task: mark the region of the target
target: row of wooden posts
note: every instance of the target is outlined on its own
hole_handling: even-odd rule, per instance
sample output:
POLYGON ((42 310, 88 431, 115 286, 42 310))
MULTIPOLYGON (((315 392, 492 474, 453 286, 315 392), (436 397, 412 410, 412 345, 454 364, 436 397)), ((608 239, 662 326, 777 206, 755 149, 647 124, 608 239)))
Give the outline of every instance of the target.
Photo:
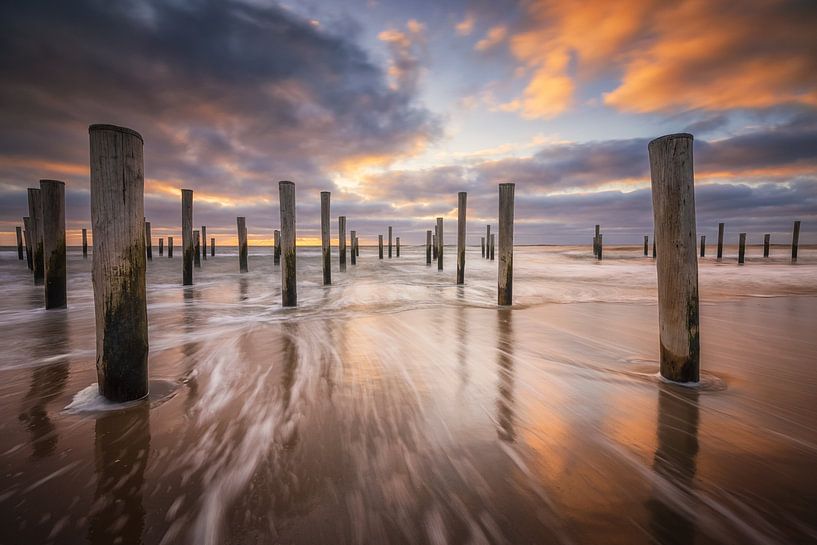
MULTIPOLYGON (((800 227, 801 223, 799 220, 794 220, 793 227, 791 245, 791 262, 796 264, 798 255, 800 227)), ((596 224, 593 240, 593 251, 594 257, 598 260, 602 260, 603 254, 603 235, 600 231, 600 225, 596 224)), ((739 233, 738 256, 738 264, 745 264, 746 233, 739 233)), ((723 256, 724 230, 725 224, 719 222, 718 233, 717 256, 718 261, 722 260, 723 256)), ((771 233, 764 234, 763 257, 768 259, 770 255, 770 249, 771 233)), ((706 257, 706 236, 701 234, 700 241, 700 258, 706 257)), ((644 235, 643 255, 648 257, 649 235, 644 235)), ((655 237, 654 236, 652 248, 652 258, 656 257, 655 237)))
MULTIPOLYGON (((144 216, 143 138, 134 130, 110 125, 90 125, 91 214, 95 245, 92 270, 96 321, 98 383, 100 393, 112 401, 127 401, 141 398, 148 394, 148 340, 146 283, 146 258, 150 258, 146 244, 150 232, 144 216)), ((653 140, 648 145, 655 231, 653 249, 656 258, 659 313, 660 373, 666 379, 682 382, 698 382, 700 365, 699 312, 692 149, 693 135, 676 133, 653 140)), ((29 189, 30 214, 25 227, 33 246, 35 280, 40 274, 46 284, 46 307, 65 306, 64 183, 43 179, 40 189, 29 189)), ((297 306, 295 207, 295 185, 288 180, 279 183, 281 229, 274 232, 274 259, 281 264, 282 305, 286 307, 297 306)), ((503 183, 499 185, 499 228, 498 305, 512 304, 513 257, 514 183, 503 183)), ((182 189, 183 285, 192 284, 192 272, 198 236, 192 228, 193 191, 182 189)), ((324 191, 321 195, 321 225, 324 284, 331 284, 331 253, 329 245, 330 194, 324 191)), ((466 192, 458 193, 457 284, 464 283, 465 256, 466 192)), ((443 267, 443 218, 438 217, 434 234, 426 231, 426 264, 434 257, 440 271, 443 267)), ((237 218, 240 270, 247 271, 247 234, 245 217, 237 218)), ((482 243, 484 258, 494 259, 494 238, 489 225, 482 243)), ((339 217, 341 270, 345 269, 345 217, 339 217)), ((593 251, 600 260, 602 255, 602 236, 597 225, 593 251)), ((351 231, 352 264, 360 253, 356 231, 351 231)), ((794 259, 800 222, 795 223, 794 259)), ((379 235, 379 257, 383 256, 383 235, 379 235)), ((721 254, 723 223, 719 234, 719 258, 721 254)), ((389 257, 391 253, 392 230, 389 226, 389 257)))

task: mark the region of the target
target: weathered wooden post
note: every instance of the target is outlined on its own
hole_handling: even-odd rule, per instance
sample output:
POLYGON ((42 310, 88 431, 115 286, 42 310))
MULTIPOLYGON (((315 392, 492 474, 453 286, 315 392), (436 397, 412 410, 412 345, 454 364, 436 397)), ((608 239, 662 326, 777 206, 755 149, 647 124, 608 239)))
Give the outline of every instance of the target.
POLYGON ((400 237, 396 237, 396 257, 399 258, 400 256, 400 237))
POLYGON ((436 218, 437 226, 437 260, 438 270, 443 270, 444 237, 443 224, 443 218, 441 217, 436 218))
POLYGON ((655 259, 656 259, 657 255, 656 250, 656 245, 655 234, 653 235, 652 254, 652 258, 655 259))
POLYGON ((603 257, 603 234, 600 233, 597 237, 596 242, 596 254, 597 252, 596 259, 599 261, 601 261, 603 257))
POLYGON ((28 199, 31 231, 30 232, 32 242, 34 279, 35 285, 41 285, 44 281, 43 243, 42 234, 43 227, 40 189, 34 188, 28 188, 28 199))
POLYGON ((383 260, 384 255, 383 257, 383 236, 381 233, 379 236, 378 234, 378 239, 379 259, 383 260))
POLYGON ((281 229, 281 250, 283 259, 282 268, 282 305, 286 307, 297 305, 296 262, 296 219, 295 196, 295 184, 289 181, 280 181, 279 186, 279 194, 281 229))
POLYGON ((598 260, 599 252, 600 226, 599 224, 595 224, 595 229, 593 241, 593 253, 598 260))
POLYGON ((164 254, 164 239, 165 238, 161 237, 159 239, 159 247, 158 245, 159 251, 159 255, 161 258, 164 254))
POLYGON ((66 307, 66 249, 65 226, 65 186, 64 182, 53 180, 40 180, 40 189, 43 223, 43 245, 44 267, 45 301, 45 309, 66 307))
POLYGON ((432 231, 427 229, 426 234, 426 265, 430 265, 432 261, 432 231))
POLYGON ((513 236, 515 183, 500 183, 499 188, 499 211, 498 220, 499 242, 499 251, 500 257, 498 275, 498 305, 512 305, 513 271, 513 236))
POLYGON ((87 258, 88 243, 87 238, 87 229, 83 227, 82 232, 82 250, 83 258, 87 258))
POLYGON ((797 260, 799 240, 800 226, 801 221, 797 220, 798 221, 794 221, 793 230, 792 244, 791 251, 792 259, 792 263, 795 263, 797 260))
POLYGON ((194 260, 194 265, 197 269, 201 267, 200 246, 200 235, 199 230, 193 230, 194 260))
POLYGON ((331 269, 330 226, 330 198, 331 196, 329 191, 322 191, 320 194, 321 210, 321 234, 322 256, 323 285, 331 285, 331 269))
POLYGON ((745 258, 745 253, 746 233, 739 233, 739 245, 738 264, 744 264, 745 258))
POLYGON ((486 225, 486 243, 488 246, 486 249, 486 256, 485 254, 486 259, 490 259, 490 249, 491 233, 490 224, 486 225))
POLYGON ((152 261, 152 242, 151 227, 151 223, 145 220, 145 229, 146 251, 147 259, 152 261))
POLYGON ((392 258, 392 226, 388 226, 388 258, 392 258))
POLYGON ((211 257, 214 257, 215 255, 215 237, 211 237, 210 241, 210 245, 211 257))
POLYGON ((718 223, 718 235, 717 256, 717 260, 721 261, 723 254, 723 247, 724 231, 725 223, 718 223))
POLYGON ((245 217, 237 217, 238 253, 239 251, 239 265, 240 273, 248 272, 248 255, 247 238, 246 221, 245 217))
POLYGON ((770 253, 770 234, 765 234, 764 237, 764 245, 763 256, 764 258, 768 258, 770 253))
POLYGON ((201 226, 201 233, 202 259, 207 260, 207 243, 206 226, 201 226))
POLYGON ((467 192, 458 192, 458 232, 457 255, 457 284, 464 284, 465 259, 466 225, 467 192))
POLYGON ((281 244, 280 239, 280 230, 274 230, 274 265, 280 265, 281 244))
POLYGON ((705 235, 701 235, 700 242, 700 256, 701 258, 705 257, 705 249, 706 239, 705 235))
POLYGON ((351 258, 351 264, 355 266, 357 261, 356 248, 357 243, 356 238, 356 231, 351 229, 350 236, 350 242, 351 246, 350 250, 351 258))
POLYGON ((194 248, 192 224, 193 190, 187 189, 181 189, 182 201, 182 241, 183 245, 182 249, 183 253, 183 285, 193 285, 193 256, 194 248))
POLYGON ((111 401, 122 402, 144 398, 148 393, 148 331, 146 289, 146 257, 143 225, 144 209, 143 139, 133 130, 107 125, 93 125, 89 128, 90 138, 90 182, 92 226, 94 241, 92 274, 94 293, 96 328, 96 363, 99 393, 111 401))
POLYGON ((482 258, 485 258, 485 236, 481 237, 481 254, 482 258))
POLYGON ((649 239, 648 235, 645 235, 644 238, 643 251, 643 255, 648 258, 649 239))
POLYGON ((700 345, 699 340, 699 311, 697 259, 695 249, 696 236, 693 160, 693 136, 688 134, 673 134, 653 140, 648 145, 650 163, 655 232, 655 238, 661 251, 657 258, 660 346, 660 372, 664 378, 679 382, 697 382, 699 378, 700 345))
POLYGON ((360 254, 358 253, 360 252, 359 247, 359 241, 356 236, 355 241, 355 248, 354 246, 356 257, 359 257, 360 254))
POLYGON ((168 240, 168 258, 172 258, 173 256, 173 237, 169 235, 168 240))
POLYGON ((434 229, 434 233, 432 237, 432 250, 433 258, 436 262, 437 258, 437 227, 435 223, 434 229))
POLYGON ((33 272, 33 257, 31 235, 31 226, 30 217, 23 217, 24 229, 24 241, 26 252, 26 258, 28 269, 33 272))
POLYGON ((491 233, 490 246, 490 260, 493 261, 495 260, 495 247, 496 235, 494 232, 492 235, 491 233))
POLYGON ((16 236, 18 255, 18 260, 23 260, 24 258, 23 246, 22 233, 22 229, 20 226, 16 226, 15 230, 16 232, 16 236))
POLYGON ((346 216, 339 216, 338 220, 339 222, 339 269, 342 273, 346 271, 346 255, 347 251, 346 244, 346 216))

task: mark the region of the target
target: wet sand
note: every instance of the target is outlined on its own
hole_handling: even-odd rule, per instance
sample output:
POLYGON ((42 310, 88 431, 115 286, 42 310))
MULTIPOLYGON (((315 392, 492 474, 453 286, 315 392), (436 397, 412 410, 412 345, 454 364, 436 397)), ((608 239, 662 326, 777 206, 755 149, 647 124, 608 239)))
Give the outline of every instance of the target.
POLYGON ((321 288, 317 252, 301 251, 300 308, 282 311, 278 276, 267 254, 250 257, 250 274, 238 275, 236 256, 208 258, 193 288, 180 288, 181 260, 154 257, 149 273, 152 399, 123 410, 103 410, 95 394, 93 310, 88 261, 70 256, 69 311, 40 311, 41 291, 31 286, 23 265, 2 256, 3 294, 0 317, 7 349, 0 358, 0 543, 499 543, 816 543, 817 464, 817 265, 808 253, 795 268, 783 261, 743 267, 706 260, 701 264, 703 387, 694 389, 663 383, 657 377, 657 313, 652 262, 632 248, 610 249, 602 266, 574 248, 518 248, 515 308, 495 308, 495 266, 469 251, 465 288, 453 286, 453 258, 444 274, 425 267, 420 251, 409 248, 401 259, 379 262, 371 250, 361 249, 361 266, 334 275, 335 287, 321 288))

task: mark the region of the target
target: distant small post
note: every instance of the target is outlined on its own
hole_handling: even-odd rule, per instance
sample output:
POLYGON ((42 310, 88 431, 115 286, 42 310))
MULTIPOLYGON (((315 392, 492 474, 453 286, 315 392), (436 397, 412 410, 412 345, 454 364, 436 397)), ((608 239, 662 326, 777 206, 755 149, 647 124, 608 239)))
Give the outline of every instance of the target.
POLYGON ((214 257, 215 255, 215 237, 211 237, 210 247, 211 251, 211 257, 214 257))
POLYGON ((490 260, 493 261, 495 260, 495 250, 496 234, 492 232, 490 240, 490 260))
POLYGON ((738 264, 744 264, 745 260, 745 251, 746 237, 746 233, 739 233, 739 245, 738 264))
POLYGON ((182 199, 182 241, 183 245, 182 249, 183 253, 183 285, 193 285, 193 256, 194 248, 192 225, 193 190, 185 189, 181 189, 182 199))
POLYGON ((23 217, 24 233, 23 231, 24 239, 24 243, 26 251, 26 258, 28 269, 33 272, 33 258, 31 234, 31 224, 30 217, 23 217))
POLYGON ((392 258, 392 226, 388 226, 388 258, 392 258))
POLYGON ((427 229, 426 234, 426 265, 430 265, 432 261, 432 231, 427 229))
POLYGON ((164 254, 164 239, 165 238, 161 237, 159 239, 159 255, 161 258, 164 254))
POLYGON ((700 256, 701 258, 705 257, 706 239, 705 235, 701 235, 700 240, 700 256))
POLYGON ((595 227, 593 243, 593 251, 594 255, 598 260, 599 252, 600 227, 599 224, 596 224, 595 227))
POLYGON ((600 262, 603 258, 603 234, 600 233, 597 237, 596 242, 596 259, 600 262))
POLYGON ((436 261, 437 257, 437 227, 435 223, 434 229, 434 233, 432 236, 432 255, 434 260, 436 261))
POLYGON ((355 243, 354 250, 357 258, 360 254, 358 253, 360 252, 359 247, 359 241, 357 237, 355 237, 355 243))
POLYGON ((351 257, 351 264, 356 265, 357 258, 356 253, 356 231, 351 229, 350 235, 351 253, 350 251, 351 257))
POLYGON ((199 230, 193 230, 194 257, 194 265, 197 269, 201 267, 200 239, 200 235, 199 230))
MULTIPOLYGON (((321 235, 322 259, 323 285, 331 285, 331 260, 330 237, 330 200, 331 196, 329 191, 323 191, 320 193, 321 211, 321 235)), ((346 252, 341 252, 342 255, 346 252)))
POLYGON ((152 242, 151 227, 151 223, 145 220, 145 231, 146 251, 147 259, 152 261, 152 242))
POLYGON ((396 257, 400 258, 400 237, 396 237, 396 257))
POLYGON ((800 223, 802 223, 798 220, 794 221, 793 230, 792 244, 791 251, 792 259, 792 263, 796 263, 798 254, 798 250, 800 229, 800 223))
POLYGON ((23 243, 22 233, 22 229, 20 226, 16 226, 15 230, 16 232, 16 236, 18 255, 18 260, 24 260, 23 243))
POLYGON ((490 249, 491 233, 490 224, 489 224, 487 225, 486 226, 486 243, 488 244, 488 248, 486 249, 486 253, 485 257, 490 260, 490 249))
POLYGON ((655 234, 653 235, 652 252, 652 258, 655 259, 657 258, 656 245, 655 234))
POLYGON ((648 246, 649 239, 648 235, 644 235, 643 251, 643 255, 648 258, 648 252, 649 244, 648 246))
POLYGON ((765 234, 764 237, 764 247, 763 256, 764 258, 768 258, 770 253, 770 234, 765 234))
POLYGON ((66 304, 66 249, 65 226, 65 186, 64 182, 53 180, 40 180, 40 187, 43 222, 43 243, 45 298, 45 309, 64 308, 66 304))
POLYGON ((443 218, 441 217, 436 218, 437 226, 437 258, 438 270, 443 270, 444 237, 443 230, 443 218))
POLYGON ((88 243, 87 240, 87 228, 83 228, 82 231, 82 250, 83 258, 87 258, 88 243))
POLYGON ((347 252, 346 237, 346 216, 339 216, 338 220, 339 224, 339 240, 338 238, 339 246, 339 269, 342 273, 346 271, 346 256, 347 252))
POLYGON ((721 261, 723 254, 723 247, 724 231, 725 223, 718 223, 718 235, 717 256, 717 260, 721 261))
POLYGON ((281 244, 280 241, 280 230, 274 230, 274 265, 280 265, 281 244))
POLYGON ((44 283, 43 239, 42 237, 43 225, 40 188, 28 188, 28 195, 29 213, 31 228, 30 235, 32 243, 34 280, 36 286, 44 283))
POLYGON ((381 233, 378 237, 379 258, 380 259, 382 260, 384 256, 383 253, 383 236, 381 233))
POLYGON ((173 237, 169 235, 168 240, 168 250, 167 255, 168 253, 168 258, 172 258, 173 256, 173 237))
POLYGON ((697 382, 699 378, 699 366, 700 354, 699 331, 698 265, 695 249, 696 235, 693 159, 693 136, 688 134, 673 134, 653 140, 648 145, 650 164, 655 233, 660 253, 657 257, 657 266, 660 350, 660 372, 664 378, 679 382, 697 382))
POLYGON ((279 196, 281 227, 281 249, 283 260, 281 269, 282 273, 281 287, 282 291, 282 306, 288 307, 297 305, 296 256, 296 225, 295 184, 290 181, 279 181, 279 196))
POLYGON ((485 236, 481 237, 481 254, 482 258, 485 258, 485 236))
POLYGON ((464 284, 465 259, 466 224, 467 198, 467 192, 458 192, 458 229, 457 262, 457 284, 464 284))
POLYGON ((206 226, 202 226, 201 229, 201 235, 202 255, 202 259, 206 260, 207 258, 207 243, 206 226))
POLYGON ((239 265, 240 273, 248 272, 248 251, 247 242, 246 217, 237 217, 237 231, 238 239, 239 265))
POLYGON ((145 241, 143 221, 144 215, 144 182, 143 141, 140 135, 133 130, 107 125, 93 125, 89 128, 90 138, 90 183, 92 228, 94 237, 93 268, 93 282, 96 324, 96 364, 99 392, 110 401, 121 402, 139 399, 148 394, 148 323, 147 318, 145 241))
POLYGON ((499 187, 499 217, 498 221, 500 258, 498 276, 498 305, 512 305, 513 274, 513 235, 514 213, 514 201, 515 183, 501 183, 499 187))

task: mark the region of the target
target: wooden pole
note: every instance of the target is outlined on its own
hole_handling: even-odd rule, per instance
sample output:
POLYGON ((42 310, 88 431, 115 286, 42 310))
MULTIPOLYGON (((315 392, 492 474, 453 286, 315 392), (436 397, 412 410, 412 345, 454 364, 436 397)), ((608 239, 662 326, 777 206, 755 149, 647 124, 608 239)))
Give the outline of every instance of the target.
POLYGON ((498 305, 512 305, 513 271, 513 236, 515 183, 500 183, 499 188, 499 214, 498 218, 499 244, 498 293, 498 305))
POLYGON ((281 229, 281 251, 283 260, 281 269, 282 275, 281 287, 282 291, 282 306, 288 307, 297 305, 296 256, 296 219, 295 184, 290 181, 279 181, 279 194, 281 229))
POLYGON ((338 220, 339 222, 339 268, 341 272, 346 272, 346 255, 347 251, 346 244, 346 216, 339 216, 338 220))
POLYGON ((486 226, 486 243, 488 244, 488 248, 486 250, 486 258, 490 260, 490 249, 491 233, 490 224, 489 224, 487 225, 486 226))
POLYGON ((601 225, 597 224, 595 225, 593 253, 598 260, 599 252, 600 227, 601 225))
POLYGON ((443 224, 443 218, 441 217, 436 218, 437 226, 437 260, 438 270, 443 270, 444 237, 443 224))
POLYGON ((35 285, 41 285, 44 281, 44 264, 42 231, 43 229, 40 188, 28 188, 28 195, 29 213, 31 229, 30 233, 32 242, 34 279, 35 285))
POLYGON ((388 226, 388 258, 392 259, 392 226, 388 226))
POLYGON ((396 257, 399 258, 400 256, 400 237, 396 237, 396 257))
POLYGON ((182 201, 182 235, 183 267, 183 285, 193 285, 193 257, 194 247, 192 225, 193 190, 187 189, 181 189, 182 201))
MULTIPOLYGON (((322 256, 323 285, 331 285, 331 273, 330 218, 330 201, 331 195, 329 191, 323 191, 320 193, 321 211, 321 234, 322 256)), ((342 226, 346 219, 341 217, 339 220, 342 226)), ((345 249, 339 252, 343 258, 345 253, 345 249)))
POLYGON ((655 234, 653 235, 652 254, 652 258, 655 259, 657 258, 656 245, 655 234))
POLYGON ((359 241, 356 236, 355 241, 355 251, 356 257, 359 257, 360 253, 359 246, 359 241))
POLYGON ((648 241, 649 243, 649 239, 648 235, 645 235, 644 237, 643 254, 646 258, 648 255, 648 250, 649 246, 648 241))
POLYGON ((379 257, 382 260, 384 256, 383 253, 383 235, 381 234, 382 235, 378 235, 378 239, 379 257))
POLYGON ((673 134, 653 140, 648 146, 650 163, 655 232, 655 238, 658 242, 657 271, 660 342, 660 372, 664 378, 679 382, 698 382, 700 357, 698 275, 695 247, 696 237, 693 160, 693 136, 688 134, 673 134))
POLYGON ((280 241, 280 230, 274 230, 274 265, 280 265, 281 244, 280 241))
POLYGON ((173 256, 173 237, 169 235, 168 240, 168 258, 172 258, 173 256))
POLYGON ((351 229, 350 235, 351 253, 350 251, 351 257, 351 264, 355 266, 357 261, 356 256, 356 231, 351 229))
POLYGON ((717 256, 717 260, 721 261, 723 254, 723 247, 724 231, 725 223, 718 223, 718 235, 717 256))
POLYGON ((82 232, 82 250, 83 258, 87 258, 88 243, 87 238, 87 229, 83 227, 82 232))
POLYGON ((18 255, 18 260, 24 260, 23 244, 22 233, 22 229, 20 226, 16 226, 15 231, 16 231, 16 235, 18 255))
POLYGON ((437 256, 437 227, 435 223, 434 229, 434 233, 432 237, 432 250, 433 258, 436 262, 437 256))
POLYGON ((246 217, 237 217, 237 230, 238 240, 239 262, 239 267, 240 273, 244 273, 248 272, 248 249, 247 242, 246 217))
POLYGON ((65 185, 63 181, 49 180, 40 180, 40 189, 43 223, 43 241, 45 304, 46 309, 66 307, 66 248, 65 225, 65 185))
POLYGON ((745 260, 745 251, 746 237, 746 233, 739 233, 739 245, 738 264, 744 264, 745 260))
POLYGON ((145 397, 148 393, 148 323, 147 319, 145 242, 143 226, 144 208, 143 139, 133 130, 107 125, 93 125, 89 128, 90 138, 90 182, 92 229, 94 237, 93 268, 93 280, 96 326, 96 363, 99 393, 113 402, 125 402, 145 397))
POLYGON ((792 263, 797 262, 800 228, 800 223, 802 223, 798 220, 794 222, 793 227, 792 248, 791 246, 792 263))
POLYGON ((201 267, 200 246, 200 235, 199 230, 193 230, 194 257, 194 265, 197 269, 201 267))
POLYGON ((432 231, 427 229, 426 234, 426 265, 430 265, 432 261, 432 231))
POLYGON ((485 258, 485 236, 481 237, 481 254, 482 258, 485 258))
POLYGON ((159 239, 159 255, 161 258, 164 254, 164 239, 165 238, 161 237, 159 239))
POLYGON ((763 256, 764 258, 768 258, 770 253, 770 234, 765 234, 764 237, 764 247, 763 256))
POLYGON ((147 259, 152 261, 152 245, 151 226, 150 222, 145 221, 145 229, 146 251, 147 259))
POLYGON ((458 192, 458 232, 457 255, 457 284, 464 284, 465 260, 466 225, 467 197, 467 192, 458 192))
POLYGON ((597 254, 596 257, 598 261, 601 261, 603 257, 603 234, 600 233, 597 237, 596 246, 596 250, 597 254))
POLYGON ((202 259, 206 260, 207 258, 207 243, 206 226, 202 226, 201 229, 201 235, 202 255, 202 259))
POLYGON ((491 233, 490 246, 490 260, 493 261, 495 260, 495 247, 496 235, 494 232, 492 235, 491 233))
POLYGON ((211 257, 214 257, 215 255, 215 237, 211 237, 210 242, 211 257))
POLYGON ((705 235, 701 235, 700 242, 700 256, 701 258, 705 257, 706 239, 705 235))
POLYGON ((31 244, 31 226, 30 217, 23 217, 24 229, 24 241, 26 252, 26 258, 28 269, 33 272, 33 254, 31 244))

